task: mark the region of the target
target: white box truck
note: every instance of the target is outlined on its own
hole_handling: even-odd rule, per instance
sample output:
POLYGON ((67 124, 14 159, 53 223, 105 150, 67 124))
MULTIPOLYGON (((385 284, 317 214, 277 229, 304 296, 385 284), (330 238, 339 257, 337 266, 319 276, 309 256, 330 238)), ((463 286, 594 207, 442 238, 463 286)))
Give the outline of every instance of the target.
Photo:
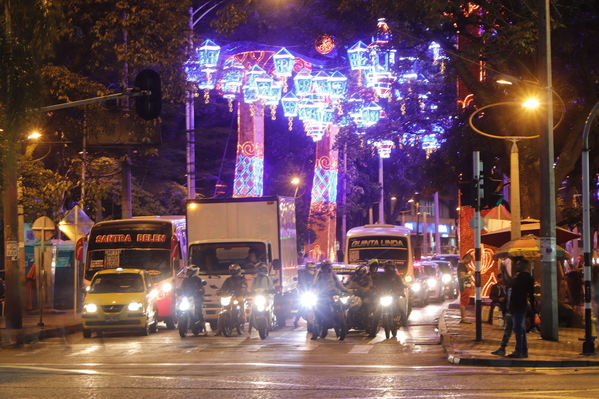
POLYGON ((199 199, 188 201, 186 209, 189 262, 199 268, 201 278, 207 281, 204 300, 205 317, 214 331, 220 308, 219 299, 216 294, 229 274, 228 265, 235 263, 241 266, 250 286, 258 262, 264 262, 268 267, 277 291, 274 305, 278 323, 283 323, 290 313, 291 294, 295 291, 297 284, 297 253, 295 204, 293 198, 283 197, 258 197, 254 198, 199 199))

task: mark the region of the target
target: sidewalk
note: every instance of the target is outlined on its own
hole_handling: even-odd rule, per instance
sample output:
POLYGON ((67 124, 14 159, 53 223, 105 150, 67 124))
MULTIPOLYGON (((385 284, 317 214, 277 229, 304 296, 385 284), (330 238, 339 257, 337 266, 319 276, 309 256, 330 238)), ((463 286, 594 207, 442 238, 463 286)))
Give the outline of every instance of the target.
POLYGON ((4 316, 0 316, 0 347, 12 346, 24 343, 29 343, 52 337, 59 337, 81 331, 81 321, 79 313, 75 316, 71 310, 44 310, 42 320, 45 326, 41 327, 38 326, 39 320, 39 312, 26 312, 23 316, 23 329, 7 329, 4 316))
MULTIPOLYGON (((482 342, 475 342, 474 307, 467 307, 467 320, 473 324, 460 324, 459 309, 445 309, 439 319, 439 329, 442 344, 448 355, 448 361, 452 364, 486 366, 527 367, 572 367, 599 366, 599 355, 585 356, 581 354, 583 342, 578 339, 584 337, 584 329, 560 328, 559 333, 559 342, 542 340, 538 332, 527 333, 527 339, 529 350, 529 357, 525 359, 513 359, 494 355, 490 353, 498 348, 503 334, 503 321, 499 318, 500 312, 496 309, 493 325, 486 323, 487 317, 487 309, 483 308, 482 342)), ((507 355, 513 351, 515 344, 515 338, 512 334, 506 350, 507 355)))

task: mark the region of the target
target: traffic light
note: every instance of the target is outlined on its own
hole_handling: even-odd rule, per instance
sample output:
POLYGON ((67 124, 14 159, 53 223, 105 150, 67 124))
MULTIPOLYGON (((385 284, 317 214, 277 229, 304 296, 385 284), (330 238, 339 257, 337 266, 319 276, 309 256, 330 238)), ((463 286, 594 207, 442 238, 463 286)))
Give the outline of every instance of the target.
POLYGON ((503 200, 503 180, 501 177, 491 176, 484 176, 483 183, 483 198, 481 198, 481 208, 493 208, 499 205, 503 200))
POLYGON ((458 183, 460 194, 460 206, 469 206, 474 207, 476 203, 476 191, 474 183, 471 179, 467 181, 461 181, 458 183))
POLYGON ((135 104, 136 112, 143 120, 151 120, 156 118, 160 115, 161 109, 161 102, 162 98, 161 93, 161 85, 160 76, 155 71, 148 69, 144 69, 135 77, 135 90, 143 92, 149 92, 149 94, 143 94, 135 97, 135 104))

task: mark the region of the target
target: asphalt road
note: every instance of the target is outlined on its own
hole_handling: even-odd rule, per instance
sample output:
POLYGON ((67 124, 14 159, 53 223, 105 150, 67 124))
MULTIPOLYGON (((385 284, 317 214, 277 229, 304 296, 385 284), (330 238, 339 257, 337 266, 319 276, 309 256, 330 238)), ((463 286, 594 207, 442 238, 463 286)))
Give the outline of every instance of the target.
POLYGON ((262 342, 255 331, 249 336, 227 338, 210 336, 180 338, 177 332, 164 330, 147 337, 112 335, 101 338, 83 339, 80 334, 43 341, 19 349, 0 349, 0 398, 266 398, 454 398, 458 397, 507 398, 599 398, 599 369, 519 369, 452 366, 448 364, 436 331, 436 319, 446 303, 413 310, 408 328, 402 328, 396 340, 385 340, 383 333, 373 339, 351 332, 345 342, 338 342, 332 337, 314 342, 307 339, 304 326, 294 330, 291 326, 273 333, 262 342))

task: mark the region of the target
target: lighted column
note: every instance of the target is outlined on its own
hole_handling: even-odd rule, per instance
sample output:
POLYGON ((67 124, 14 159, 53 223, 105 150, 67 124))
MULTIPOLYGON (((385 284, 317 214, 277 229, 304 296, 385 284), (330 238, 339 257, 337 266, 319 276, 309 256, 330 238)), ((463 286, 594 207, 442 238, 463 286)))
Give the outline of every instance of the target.
POLYGON ((238 108, 238 139, 237 152, 233 193, 233 197, 261 197, 263 193, 264 149, 264 106, 258 101, 249 105, 240 100, 238 108))
POLYGON ((336 256, 336 206, 338 171, 338 151, 333 148, 339 128, 335 125, 331 125, 322 139, 316 143, 316 158, 311 196, 309 226, 314 232, 316 236, 315 240, 307 245, 306 251, 312 260, 317 261, 326 259, 335 260, 336 256))

